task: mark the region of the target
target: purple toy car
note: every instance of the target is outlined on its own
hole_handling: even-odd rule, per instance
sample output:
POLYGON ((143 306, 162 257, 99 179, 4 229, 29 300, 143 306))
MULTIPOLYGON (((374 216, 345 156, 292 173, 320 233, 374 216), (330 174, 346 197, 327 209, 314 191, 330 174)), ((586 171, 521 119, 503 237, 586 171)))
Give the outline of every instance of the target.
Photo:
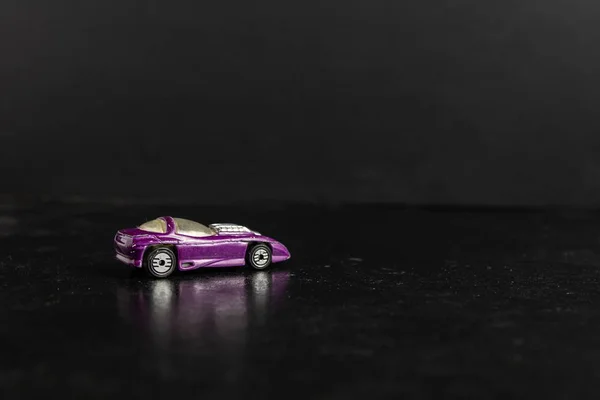
POLYGON ((272 263, 283 261, 290 258, 290 253, 284 245, 273 239, 262 235, 243 226, 229 223, 216 223, 208 226, 185 219, 165 216, 146 222, 138 227, 119 230, 114 238, 114 243, 117 259, 126 264, 139 268, 143 268, 151 275, 158 278, 164 278, 172 274, 176 268, 183 270, 192 270, 200 267, 235 266, 249 265, 258 270, 266 269, 272 263))

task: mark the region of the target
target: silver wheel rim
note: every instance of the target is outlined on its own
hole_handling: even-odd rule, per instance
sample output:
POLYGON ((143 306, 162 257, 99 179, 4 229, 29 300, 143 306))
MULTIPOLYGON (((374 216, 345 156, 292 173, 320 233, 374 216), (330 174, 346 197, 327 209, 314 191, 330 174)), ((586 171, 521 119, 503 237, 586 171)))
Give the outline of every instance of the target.
POLYGON ((269 259, 269 255, 266 249, 261 248, 255 251, 254 250, 252 257, 254 265, 261 267, 265 266, 268 263, 269 259))
POLYGON ((161 274, 168 272, 171 268, 173 264, 172 258, 167 252, 162 252, 157 254, 152 258, 151 262, 151 266, 154 271, 161 274))

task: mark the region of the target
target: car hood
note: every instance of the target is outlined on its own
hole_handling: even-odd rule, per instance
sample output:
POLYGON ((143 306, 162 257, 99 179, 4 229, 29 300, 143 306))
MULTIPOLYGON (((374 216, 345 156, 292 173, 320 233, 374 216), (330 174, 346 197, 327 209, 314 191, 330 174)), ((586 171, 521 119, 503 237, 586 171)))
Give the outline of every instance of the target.
POLYGON ((118 231, 121 234, 132 236, 146 235, 153 236, 155 235, 155 233, 147 231, 137 228, 126 228, 118 231))

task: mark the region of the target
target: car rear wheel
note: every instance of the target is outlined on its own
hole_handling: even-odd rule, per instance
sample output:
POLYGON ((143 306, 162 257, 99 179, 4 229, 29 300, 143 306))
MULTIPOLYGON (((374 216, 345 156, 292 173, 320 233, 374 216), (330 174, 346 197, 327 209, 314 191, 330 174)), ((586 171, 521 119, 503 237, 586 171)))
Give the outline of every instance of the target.
POLYGON ((149 251, 146 257, 145 266, 146 271, 152 276, 158 278, 166 278, 174 272, 176 268, 176 257, 173 251, 167 247, 158 247, 149 251))
POLYGON ((271 249, 267 245, 263 244, 257 244, 250 248, 247 255, 247 261, 249 265, 255 269, 260 270, 265 269, 269 267, 271 263, 272 255, 271 249))

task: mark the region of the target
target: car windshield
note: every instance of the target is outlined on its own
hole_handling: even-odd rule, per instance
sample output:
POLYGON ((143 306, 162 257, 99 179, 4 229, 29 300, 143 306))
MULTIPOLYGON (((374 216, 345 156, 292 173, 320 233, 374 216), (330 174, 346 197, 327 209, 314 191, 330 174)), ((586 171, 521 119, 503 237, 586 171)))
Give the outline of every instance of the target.
POLYGON ((165 220, 161 218, 157 218, 157 219, 152 220, 144 223, 138 227, 139 229, 150 232, 159 233, 166 233, 167 227, 165 220))
POLYGON ((181 218, 173 218, 175 222, 176 228, 177 233, 185 235, 198 237, 211 236, 217 234, 214 230, 204 225, 197 222, 181 218))

